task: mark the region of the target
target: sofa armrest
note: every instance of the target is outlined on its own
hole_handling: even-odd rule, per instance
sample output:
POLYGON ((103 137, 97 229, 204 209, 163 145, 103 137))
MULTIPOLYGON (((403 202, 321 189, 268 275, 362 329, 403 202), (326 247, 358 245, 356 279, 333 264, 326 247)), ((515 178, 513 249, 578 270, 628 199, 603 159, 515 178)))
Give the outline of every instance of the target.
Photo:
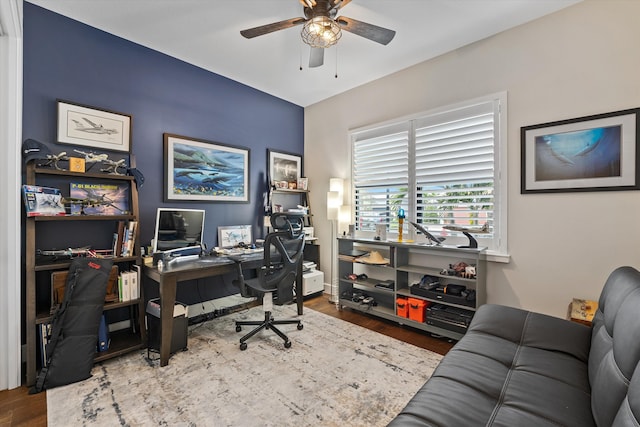
POLYGON ((478 309, 468 330, 467 334, 474 333, 493 335, 521 345, 552 351, 567 353, 585 362, 588 360, 591 338, 591 327, 559 318, 501 305, 485 304, 478 309))

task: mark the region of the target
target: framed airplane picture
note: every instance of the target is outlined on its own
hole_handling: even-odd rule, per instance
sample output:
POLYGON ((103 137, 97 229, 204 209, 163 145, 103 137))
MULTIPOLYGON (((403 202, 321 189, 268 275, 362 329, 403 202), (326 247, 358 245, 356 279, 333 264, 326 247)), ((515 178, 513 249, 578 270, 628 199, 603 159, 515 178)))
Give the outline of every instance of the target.
POLYGON ((57 139, 59 143, 91 147, 96 149, 126 152, 131 152, 131 133, 132 119, 131 115, 97 108, 58 99, 57 105, 58 127, 57 139))
POLYGON ((165 200, 232 202, 249 202, 249 159, 250 149, 226 145, 209 141, 164 133, 165 190, 165 200))

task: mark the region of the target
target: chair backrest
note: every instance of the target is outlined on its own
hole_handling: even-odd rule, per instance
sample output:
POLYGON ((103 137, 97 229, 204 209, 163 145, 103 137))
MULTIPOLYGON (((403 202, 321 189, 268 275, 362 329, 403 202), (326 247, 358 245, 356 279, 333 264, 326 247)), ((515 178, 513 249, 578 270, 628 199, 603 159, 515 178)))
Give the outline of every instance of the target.
POLYGON ((276 213, 271 216, 271 223, 275 230, 265 237, 264 248, 263 268, 259 271, 259 277, 264 287, 276 290, 278 305, 293 300, 293 286, 303 258, 304 243, 303 217, 299 215, 284 213, 276 213))

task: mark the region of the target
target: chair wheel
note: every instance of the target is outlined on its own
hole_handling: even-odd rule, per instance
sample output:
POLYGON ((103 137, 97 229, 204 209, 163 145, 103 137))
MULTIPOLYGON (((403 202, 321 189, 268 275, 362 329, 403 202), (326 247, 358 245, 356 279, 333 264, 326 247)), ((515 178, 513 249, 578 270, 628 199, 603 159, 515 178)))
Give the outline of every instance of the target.
POLYGON ((247 349, 247 344, 244 342, 240 344, 240 350, 243 351, 247 349))
POLYGON ((286 348, 290 348, 292 344, 291 345, 291 341, 287 341, 284 343, 284 347, 286 348))
POLYGON ((236 332, 240 332, 242 329, 240 325, 236 325, 236 332))
POLYGON ((302 330, 304 327, 304 325, 300 323, 297 325, 297 329, 300 330, 302 330))

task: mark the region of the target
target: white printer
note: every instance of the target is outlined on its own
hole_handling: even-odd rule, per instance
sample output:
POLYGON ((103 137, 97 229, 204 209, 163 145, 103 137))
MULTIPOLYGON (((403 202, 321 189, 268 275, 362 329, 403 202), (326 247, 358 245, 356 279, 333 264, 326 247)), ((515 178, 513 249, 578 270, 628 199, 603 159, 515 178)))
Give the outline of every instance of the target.
POLYGON ((309 261, 303 261, 303 296, 307 296, 316 293, 324 291, 324 276, 323 272, 316 270, 316 263, 309 261))

